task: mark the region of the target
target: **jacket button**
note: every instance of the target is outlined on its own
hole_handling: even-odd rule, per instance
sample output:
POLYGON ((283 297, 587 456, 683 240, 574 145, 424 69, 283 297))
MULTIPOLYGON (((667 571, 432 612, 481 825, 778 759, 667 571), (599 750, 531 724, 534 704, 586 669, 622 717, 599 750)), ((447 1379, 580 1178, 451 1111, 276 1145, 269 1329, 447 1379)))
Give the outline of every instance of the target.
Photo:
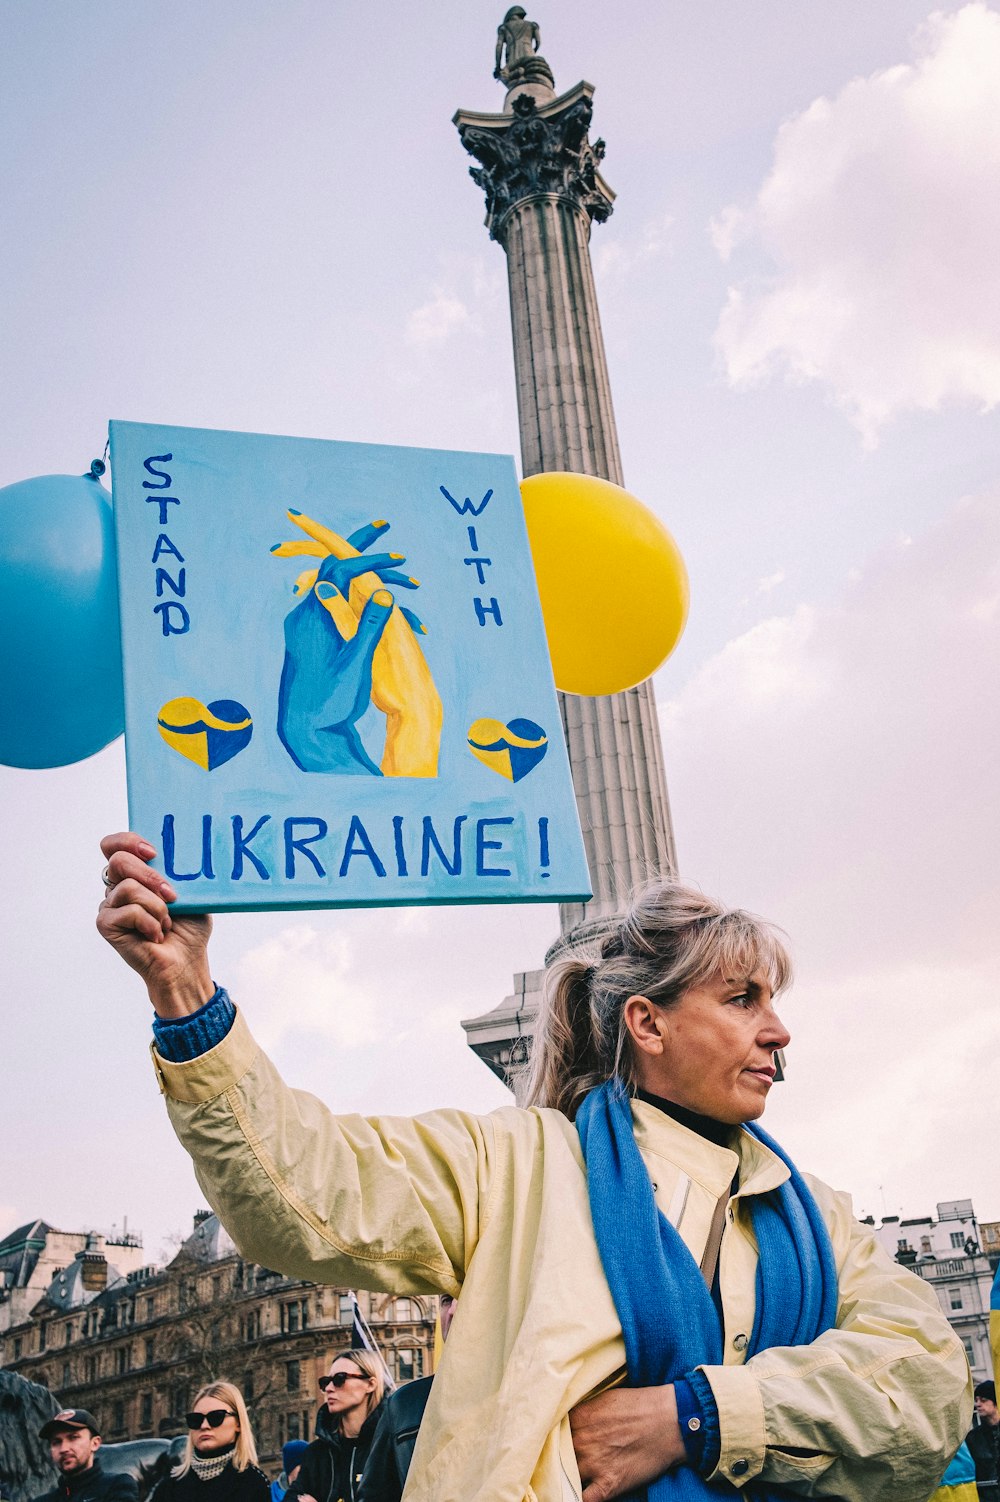
POLYGON ((732 1343, 733 1347, 736 1351, 741 1352, 745 1350, 748 1344, 748 1336, 741 1332, 735 1336, 732 1343))
POLYGON ((739 1476, 746 1474, 749 1469, 749 1462, 745 1459, 739 1459, 731 1465, 730 1470, 732 1475, 739 1476))

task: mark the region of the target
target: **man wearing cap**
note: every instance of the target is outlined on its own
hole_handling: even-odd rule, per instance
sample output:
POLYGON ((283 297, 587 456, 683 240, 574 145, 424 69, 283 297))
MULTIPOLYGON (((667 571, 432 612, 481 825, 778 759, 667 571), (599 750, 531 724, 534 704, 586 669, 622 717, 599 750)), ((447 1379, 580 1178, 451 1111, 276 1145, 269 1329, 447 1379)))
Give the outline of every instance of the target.
POLYGON ((134 1477, 124 1473, 104 1474, 97 1455, 101 1442, 97 1421, 89 1411, 81 1409, 64 1409, 56 1413, 39 1431, 39 1437, 49 1442, 52 1461, 59 1473, 59 1480, 53 1489, 39 1497, 35 1502, 138 1502, 138 1487, 134 1477))

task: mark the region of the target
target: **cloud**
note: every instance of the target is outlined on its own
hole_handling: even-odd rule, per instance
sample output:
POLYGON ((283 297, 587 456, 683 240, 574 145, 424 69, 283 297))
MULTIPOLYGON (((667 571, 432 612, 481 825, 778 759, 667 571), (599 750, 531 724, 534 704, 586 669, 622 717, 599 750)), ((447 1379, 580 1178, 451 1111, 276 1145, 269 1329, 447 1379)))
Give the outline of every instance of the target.
POLYGON ((238 962, 238 993, 252 1008, 255 1032, 264 1048, 277 1048, 290 1032, 320 1033, 342 1049, 355 1049, 374 1042, 380 1037, 380 1019, 376 998, 360 978, 354 944, 345 932, 321 932, 310 923, 296 923, 246 952, 238 962))
POLYGON ((786 576, 784 570, 775 570, 772 574, 759 578, 757 585, 757 593, 762 594, 770 592, 784 582, 786 576))
POLYGON ((1000 400, 1000 281, 996 274, 996 247, 1000 232, 1000 15, 978 0, 950 14, 935 12, 914 37, 914 60, 848 83, 834 99, 820 98, 778 130, 772 168, 751 207, 727 206, 711 227, 712 242, 724 261, 746 249, 760 252, 772 268, 767 278, 747 278, 730 286, 714 337, 731 384, 745 387, 782 372, 795 381, 821 381, 872 446, 882 425, 906 409, 935 410, 952 401, 990 409, 1000 400))
POLYGON ((893 1162, 898 1191, 916 1214, 925 1199, 976 1192, 983 1212, 1000 1213, 1000 1179, 993 1162, 954 1159, 976 1113, 995 1097, 1000 1038, 995 978, 1000 965, 1000 881, 996 751, 1000 736, 1000 503, 994 496, 964 501, 924 534, 897 540, 845 582, 840 600, 772 617, 728 644, 660 712, 682 872, 718 896, 762 911, 790 933, 799 977, 788 1003, 793 1088, 777 1099, 773 1128, 823 1176, 854 1185, 877 1211, 878 1164, 893 1162))
POLYGON ((662 214, 651 219, 642 226, 637 235, 623 235, 617 238, 603 238, 593 249, 594 269, 603 287, 612 290, 620 283, 627 283, 639 268, 672 254, 670 231, 674 223, 674 215, 662 214))
POLYGON ((463 300, 439 288, 428 302, 413 310, 407 319, 406 334, 409 343, 423 346, 442 343, 455 333, 467 329, 472 321, 470 310, 463 300))
POLYGON ((481 315, 487 305, 493 311, 502 298, 505 281, 501 270, 477 258, 470 261, 454 261, 446 268, 442 281, 434 286, 429 297, 409 313, 406 322, 406 339, 411 346, 430 349, 443 345, 456 334, 482 334, 484 325, 481 315))

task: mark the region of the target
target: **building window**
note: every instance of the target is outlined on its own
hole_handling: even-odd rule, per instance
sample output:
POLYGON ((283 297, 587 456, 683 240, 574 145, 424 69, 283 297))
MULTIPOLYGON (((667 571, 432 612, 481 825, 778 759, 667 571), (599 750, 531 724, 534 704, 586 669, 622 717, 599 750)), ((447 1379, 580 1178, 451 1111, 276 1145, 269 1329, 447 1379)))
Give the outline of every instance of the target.
POLYGON ((140 1428, 144 1429, 148 1429, 152 1427, 153 1417, 153 1396, 152 1392, 143 1392, 141 1396, 141 1405, 140 1428))
POLYGON ((921 1237, 921 1252, 924 1254, 930 1254, 932 1250, 930 1237, 926 1235, 921 1237))
POLYGON ((291 1393, 300 1391, 300 1364, 298 1360, 286 1361, 286 1390, 291 1393))
POLYGON ((422 1352, 418 1350, 403 1349, 396 1353, 397 1378, 400 1383, 408 1382, 422 1375, 422 1352))
POLYGON ((148 1321, 154 1317, 155 1305, 155 1299, 152 1297, 147 1297, 145 1301, 145 1317, 148 1321))
POLYGON ((961 1289, 955 1288, 950 1289, 950 1306, 952 1310, 957 1310, 963 1308, 963 1298, 961 1289))
POLYGON ((397 1322, 410 1322, 414 1317, 412 1310, 412 1304, 410 1298, 399 1298, 395 1300, 393 1316, 397 1322))
POLYGON ((187 1385, 180 1385, 174 1388, 172 1399, 172 1404, 173 1414, 176 1419, 185 1414, 189 1406, 189 1389, 187 1385))
POLYGON ((962 1232, 960 1231, 950 1233, 950 1241, 951 1247, 955 1249, 964 1248, 964 1243, 965 1239, 962 1232))
POLYGON ((286 1428, 288 1441, 300 1439, 300 1415, 296 1413, 287 1414, 286 1421, 286 1428))
POLYGON ((301 1417, 302 1425, 300 1438, 308 1442, 310 1438, 310 1431, 309 1414, 308 1410, 303 1410, 301 1417))
POLYGON ((970 1368, 975 1364, 975 1355, 972 1340, 968 1337, 963 1337, 962 1342, 970 1368))
POLYGON ((145 1365, 149 1366, 153 1364, 155 1359, 155 1337, 146 1337, 144 1344, 144 1357, 145 1365))
POLYGON ((116 1371, 118 1375, 124 1375, 130 1370, 130 1349, 127 1345, 117 1348, 116 1355, 116 1371))
POLYGON ((249 1312, 245 1318, 240 1320, 240 1330, 241 1338, 250 1341, 260 1340, 261 1334, 261 1312, 259 1308, 249 1312))
POLYGON ((122 1400, 115 1400, 113 1407, 113 1428, 115 1432, 121 1432, 125 1428, 124 1411, 124 1404, 122 1400))
POLYGON ((69 1361, 64 1361, 62 1367, 62 1385, 64 1388, 71 1386, 71 1370, 69 1361))
POLYGON ((212 1279, 212 1293, 214 1301, 219 1301, 221 1297, 222 1287, 222 1280, 220 1275, 215 1275, 212 1279))
POLYGON ((340 1324, 351 1324, 353 1320, 354 1307, 352 1298, 348 1295, 339 1295, 338 1320, 340 1324))
POLYGON ((22 1351, 22 1339, 19 1337, 13 1339, 13 1360, 17 1361, 21 1359, 22 1351))
POLYGON ((86 1379, 89 1384, 93 1384, 97 1380, 98 1366, 97 1355, 89 1355, 86 1359, 86 1379))
POLYGON ((68 1346, 72 1343, 73 1333, 73 1323, 71 1321, 66 1324, 64 1331, 64 1345, 68 1346))
POLYGON ((246 1403, 249 1405, 253 1404, 255 1394, 254 1373, 248 1370, 244 1375, 242 1392, 246 1403))
POLYGON ((282 1333, 293 1334, 308 1327, 308 1305, 307 1300, 301 1299, 281 1304, 281 1322, 282 1333))

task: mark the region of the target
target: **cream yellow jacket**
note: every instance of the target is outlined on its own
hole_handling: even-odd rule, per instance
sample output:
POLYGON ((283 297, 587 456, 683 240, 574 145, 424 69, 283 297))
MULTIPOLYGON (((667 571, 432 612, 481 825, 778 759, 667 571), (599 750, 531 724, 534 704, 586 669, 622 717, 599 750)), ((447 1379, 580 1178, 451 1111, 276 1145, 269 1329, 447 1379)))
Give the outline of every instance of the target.
MULTIPOLYGON (((334 1116, 314 1097, 287 1088, 238 1015, 228 1038, 194 1062, 175 1064, 153 1055, 175 1128, 195 1162, 199 1183, 244 1255, 295 1277, 404 1294, 462 1294, 421 1429, 406 1490, 406 1502, 568 1502, 581 1491, 566 1416, 574 1405, 623 1374, 622 1334, 594 1242, 583 1162, 575 1128, 557 1111, 507 1108, 482 1118, 448 1110, 414 1118, 334 1116)), ((725 1315, 725 1365, 705 1368, 719 1407, 722 1443, 717 1477, 739 1487, 759 1476, 807 1495, 875 1502, 924 1502, 971 1422, 971 1380, 963 1351, 927 1285, 891 1260, 852 1216, 849 1199, 810 1179, 831 1235, 840 1278, 837 1326, 808 1347, 770 1349, 746 1361, 746 1344, 753 1325, 756 1253, 746 1201, 787 1178, 785 1165, 747 1133, 739 1135, 738 1152, 710 1143, 644 1102, 633 1103, 636 1139, 656 1187, 656 1201, 700 1260, 715 1206, 739 1171, 739 1188, 729 1204, 719 1263, 725 1315)))

